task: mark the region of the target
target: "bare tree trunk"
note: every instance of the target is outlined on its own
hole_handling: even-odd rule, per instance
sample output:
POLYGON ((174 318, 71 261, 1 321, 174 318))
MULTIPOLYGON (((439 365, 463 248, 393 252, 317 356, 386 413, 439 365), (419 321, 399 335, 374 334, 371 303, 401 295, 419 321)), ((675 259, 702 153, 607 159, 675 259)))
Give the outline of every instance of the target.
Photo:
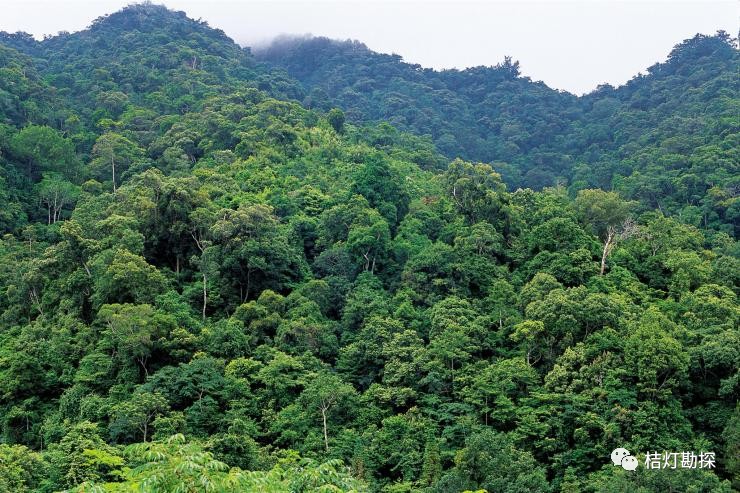
POLYGON ((322 412, 323 428, 324 435, 325 449, 327 451, 329 450, 328 441, 327 420, 326 416, 326 412, 327 408, 324 406, 322 406, 321 411, 322 412))
POLYGON ((202 274, 203 280, 203 298, 202 315, 202 319, 205 320, 206 318, 207 295, 207 281, 206 274, 204 273, 202 274))
POLYGON ((147 358, 139 358, 138 361, 145 373, 145 379, 149 377, 148 371, 146 367, 146 362, 147 358))
POLYGON ((601 261, 600 271, 600 275, 604 275, 605 271, 606 261, 612 247, 615 234, 614 230, 610 228, 607 234, 607 238, 606 238, 603 250, 601 261))
POLYGON ((64 200, 60 200, 57 204, 56 198, 55 200, 55 204, 53 216, 53 223, 55 223, 60 220, 61 216, 61 212, 63 208, 64 204, 64 200))
POLYGON ((114 195, 116 192, 116 179, 115 168, 115 164, 113 156, 113 154, 111 151, 111 161, 112 173, 113 189, 114 195))
POLYGON ((42 316, 43 314, 43 310, 40 301, 40 299, 35 287, 34 287, 30 289, 29 295, 33 305, 34 304, 35 304, 37 309, 42 316))

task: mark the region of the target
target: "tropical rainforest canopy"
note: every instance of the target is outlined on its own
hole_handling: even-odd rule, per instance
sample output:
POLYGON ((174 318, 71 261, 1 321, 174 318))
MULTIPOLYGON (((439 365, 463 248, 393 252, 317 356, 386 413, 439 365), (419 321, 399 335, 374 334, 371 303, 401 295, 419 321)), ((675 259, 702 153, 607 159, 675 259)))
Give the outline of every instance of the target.
POLYGON ((740 68, 736 41, 723 32, 684 41, 662 62, 620 88, 604 86, 580 98, 520 76, 518 63, 508 58, 496 66, 439 72, 404 63, 399 56, 374 53, 360 43, 308 38, 282 40, 253 55, 216 29, 160 6, 142 3, 97 20, 86 30, 35 40, 28 34, 0 34, 0 436, 0 492, 463 492, 730 492, 740 487, 740 309, 738 304, 740 203, 740 68), (647 452, 715 452, 716 468, 626 469, 611 464, 610 452, 624 446, 643 462, 647 452))

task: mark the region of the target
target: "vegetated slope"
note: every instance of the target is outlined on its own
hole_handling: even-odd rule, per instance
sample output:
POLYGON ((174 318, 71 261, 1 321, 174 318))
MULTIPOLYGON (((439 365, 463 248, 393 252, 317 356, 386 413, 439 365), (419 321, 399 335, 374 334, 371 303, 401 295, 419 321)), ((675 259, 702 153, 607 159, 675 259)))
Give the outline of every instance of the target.
POLYGON ((334 105, 344 108, 350 121, 367 122, 386 120, 403 129, 430 136, 443 154, 494 163, 509 185, 539 188, 562 183, 573 192, 588 187, 614 188, 627 197, 640 200, 650 208, 659 207, 667 213, 679 215, 692 224, 715 227, 736 235, 738 224, 738 113, 740 88, 737 75, 740 68, 736 44, 725 32, 712 36, 699 35, 676 46, 665 63, 656 64, 621 88, 603 86, 580 99, 520 76, 517 63, 508 58, 498 66, 436 71, 403 62, 399 56, 375 53, 356 41, 339 42, 323 38, 291 38, 279 40, 258 53, 258 58, 282 67, 301 82, 309 93, 303 104, 327 108, 334 105))
POLYGON ((54 91, 64 95, 74 111, 87 124, 99 125, 101 119, 119 116, 127 101, 160 114, 170 114, 196 110, 206 97, 248 87, 255 87, 285 99, 300 97, 301 90, 294 80, 283 79, 260 69, 248 50, 240 47, 219 30, 208 27, 206 23, 190 19, 182 12, 173 12, 162 6, 141 4, 128 7, 122 11, 95 20, 87 30, 72 34, 64 32, 37 42, 25 33, 0 33, 1 44, 20 51, 36 60, 35 68, 54 91))
MULTIPOLYGON (((205 26, 153 5, 132 6, 85 31, 38 43, 23 36, 4 37, 0 51, 0 370, 0 491, 45 492, 65 490, 148 491, 298 491, 457 492, 484 488, 490 491, 730 491, 738 486, 739 361, 738 248, 722 217, 693 222, 669 210, 678 190, 633 202, 613 192, 579 186, 512 191, 491 166, 443 158, 429 141, 387 125, 351 125, 339 109, 323 112, 275 98, 286 76, 250 63, 248 55, 205 26), (626 471, 611 464, 608 454, 621 445, 643 460, 646 451, 715 452, 716 468, 626 471), (137 78, 150 36, 152 49, 182 54, 153 71, 153 82, 137 78), (223 53, 235 73, 197 68, 197 59, 223 53), (217 44, 216 48, 193 48, 193 37, 217 44), (143 56, 127 56, 126 45, 143 56)), ((662 156, 672 127, 639 134, 625 123, 610 126, 612 146, 594 147, 594 162, 610 164, 607 155, 662 156)), ((610 117, 612 103, 638 120, 641 109, 621 106, 640 97, 627 86, 577 104, 610 117)), ((731 79, 695 91, 713 91, 723 113, 733 102, 731 79)), ((703 116, 686 94, 699 128, 720 124, 703 116)), ((725 128, 718 156, 732 137, 732 113, 725 128)), ((699 204, 716 191, 695 188, 699 204)), ((684 150, 697 156, 702 143, 684 150)))
MULTIPOLYGON (((509 162, 520 154, 537 153, 540 148, 551 146, 581 114, 575 95, 550 89, 545 85, 520 76, 518 63, 508 58, 496 67, 477 67, 464 70, 447 70, 439 72, 403 62, 400 56, 375 53, 357 41, 336 41, 325 38, 284 38, 259 51, 258 58, 284 68, 304 85, 308 94, 304 104, 326 109, 335 105, 344 109, 350 121, 364 122, 387 121, 403 129, 430 135, 441 152, 453 158, 457 156, 486 162, 495 161, 509 162)), ((567 167, 562 163, 552 163, 556 172, 567 167)))
POLYGON ((583 98, 588 108, 588 122, 581 131, 603 135, 600 152, 593 148, 598 138, 590 137, 589 146, 583 152, 583 164, 574 170, 573 181, 577 188, 598 186, 604 188, 611 186, 627 197, 639 200, 648 207, 681 217, 683 221, 703 227, 712 227, 737 235, 740 224, 740 203, 738 196, 740 180, 740 67, 736 43, 724 33, 711 37, 699 35, 676 46, 666 62, 649 67, 647 76, 639 76, 620 88, 603 88, 583 98))

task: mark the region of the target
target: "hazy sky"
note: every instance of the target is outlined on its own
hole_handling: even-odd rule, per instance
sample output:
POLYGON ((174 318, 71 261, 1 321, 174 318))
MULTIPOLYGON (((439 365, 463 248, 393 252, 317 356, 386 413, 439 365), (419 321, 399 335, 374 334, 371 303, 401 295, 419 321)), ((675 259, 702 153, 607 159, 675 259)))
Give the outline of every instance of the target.
MULTIPOLYGON (((157 2, 187 13, 190 17, 200 18, 221 29, 241 44, 253 46, 280 34, 310 34, 342 39, 359 39, 375 51, 401 54, 406 61, 436 68, 458 68, 499 63, 506 54, 520 61, 522 72, 535 80, 542 80, 550 86, 580 94, 591 90, 601 83, 622 84, 657 61, 663 61, 673 45, 697 33, 712 34, 721 28, 736 36, 739 28, 738 0, 670 1, 617 1, 597 0, 565 1, 489 1, 467 2, 439 1, 350 1, 161 0, 157 2)), ((132 2, 128 0, 0 0, 0 30, 29 32, 37 36, 83 29, 96 17, 115 11, 132 2)))

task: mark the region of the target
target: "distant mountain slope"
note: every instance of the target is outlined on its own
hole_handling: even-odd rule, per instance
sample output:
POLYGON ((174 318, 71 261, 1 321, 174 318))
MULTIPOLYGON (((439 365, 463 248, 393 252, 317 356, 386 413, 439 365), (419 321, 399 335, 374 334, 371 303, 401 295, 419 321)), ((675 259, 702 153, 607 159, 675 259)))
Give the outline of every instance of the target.
POLYGON ((518 63, 508 58, 496 67, 475 67, 461 71, 455 70, 436 71, 403 62, 400 56, 375 53, 357 41, 335 41, 324 38, 285 38, 256 53, 258 58, 284 68, 303 83, 309 95, 305 101, 307 105, 327 108, 335 104, 345 109, 350 120, 361 122, 386 120, 401 128, 432 136, 440 150, 451 157, 460 156, 468 159, 510 161, 518 155, 548 146, 580 116, 576 96, 553 90, 545 85, 520 76, 518 63))
POLYGON ((572 186, 580 188, 594 186, 615 188, 627 196, 640 200, 646 207, 659 209, 681 216, 683 220, 699 226, 723 223, 728 233, 737 232, 740 216, 740 79, 740 66, 736 41, 721 32, 714 36, 698 35, 677 45, 669 55, 667 61, 650 67, 646 75, 639 75, 620 88, 604 87, 582 98, 586 117, 581 128, 572 132, 581 135, 585 145, 578 150, 584 164, 574 170, 572 186))
POLYGON ((714 36, 699 35, 676 46, 665 63, 658 63, 620 88, 602 86, 590 94, 579 98, 519 75, 518 63, 508 58, 496 67, 477 67, 464 70, 435 71, 403 62, 400 56, 375 53, 357 41, 334 41, 324 38, 284 38, 257 53, 257 58, 283 68, 303 84, 308 95, 304 104, 326 108, 336 105, 344 108, 351 121, 364 122, 386 120, 403 129, 430 136, 442 153, 495 164, 510 185, 538 188, 562 182, 574 190, 591 187, 614 188, 653 207, 659 207, 670 213, 689 215, 693 224, 725 223, 728 233, 738 226, 738 121, 740 98, 738 53, 735 41, 722 31, 714 36))
POLYGON ((30 121, 53 123, 54 119, 54 108, 59 107, 62 103, 57 97, 54 90, 48 86, 34 66, 30 57, 12 48, 0 43, 0 125, 4 123, 14 123, 22 125, 30 121))
POLYGON ((110 92, 122 92, 140 104, 167 112, 182 112, 195 107, 207 96, 225 92, 245 84, 265 90, 276 96, 287 99, 301 97, 300 89, 294 81, 283 80, 260 69, 249 50, 239 46, 220 30, 209 27, 207 23, 188 18, 185 13, 172 11, 163 6, 148 4, 134 4, 116 13, 96 19, 88 29, 74 33, 63 33, 37 42, 25 33, 0 33, 0 43, 23 52, 37 60, 37 68, 54 87, 69 94, 84 106, 89 106, 89 102, 108 98, 110 92))
POLYGON ((725 33, 695 37, 676 46, 665 63, 657 64, 622 87, 603 86, 581 98, 520 76, 518 63, 508 58, 496 66, 437 71, 403 62, 400 56, 375 53, 357 41, 334 41, 324 38, 291 38, 279 40, 256 54, 237 45, 221 31, 160 6, 140 3, 94 21, 88 29, 74 34, 65 33, 37 42, 28 35, 0 33, 0 45, 13 56, 33 59, 28 78, 16 69, 20 64, 7 62, 5 68, 43 88, 24 98, 12 94, 23 90, 20 85, 2 87, 0 113, 5 122, 44 123, 76 135, 78 151, 89 152, 97 132, 116 121, 133 122, 151 119, 153 114, 170 115, 201 109, 202 102, 211 96, 252 89, 261 89, 277 99, 302 101, 305 107, 328 111, 334 106, 343 109, 349 122, 360 124, 389 123, 402 130, 428 136, 443 155, 491 163, 511 188, 566 185, 571 193, 590 187, 619 190, 625 197, 639 200, 646 209, 658 208, 691 224, 737 234, 740 220, 738 164, 739 65, 736 42, 725 33), (22 100, 27 115, 20 120, 17 113, 22 100), (87 134, 74 127, 82 124, 87 134))

